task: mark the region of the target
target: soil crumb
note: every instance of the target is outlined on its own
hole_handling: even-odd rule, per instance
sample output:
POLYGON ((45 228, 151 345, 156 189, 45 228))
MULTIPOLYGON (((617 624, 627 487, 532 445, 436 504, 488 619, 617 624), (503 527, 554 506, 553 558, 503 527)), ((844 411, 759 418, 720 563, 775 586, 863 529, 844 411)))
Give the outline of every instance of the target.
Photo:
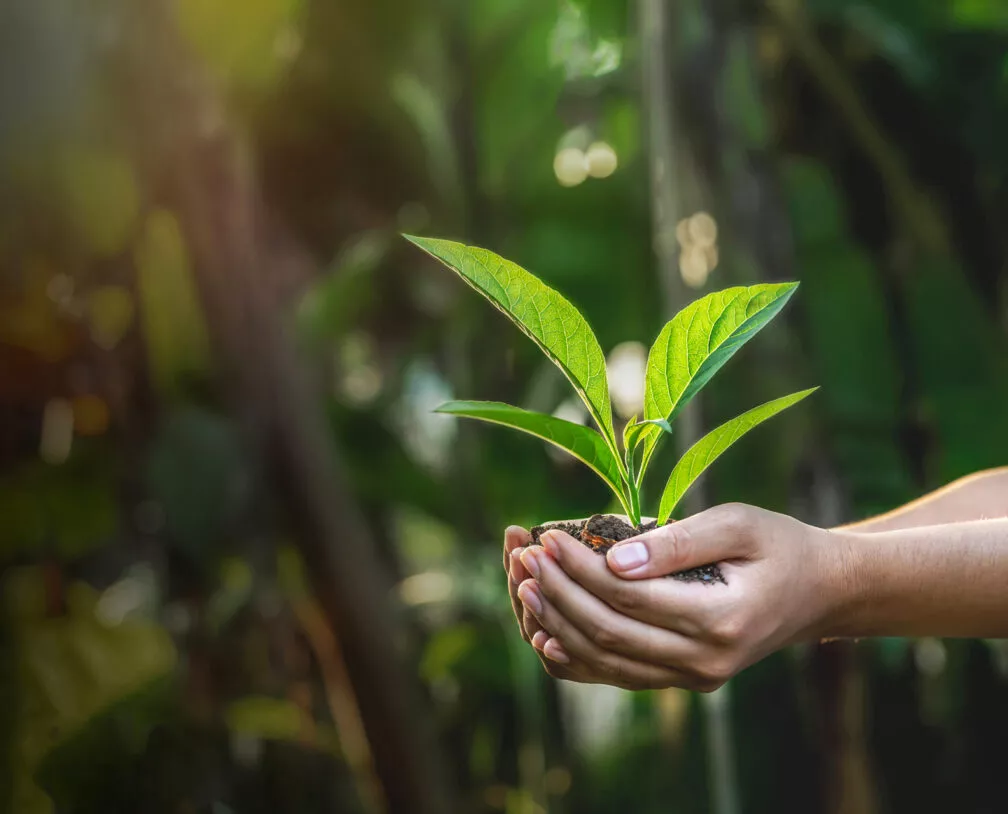
MULTIPOLYGON (((614 544, 654 529, 658 524, 652 520, 634 527, 623 519, 614 515, 595 515, 583 521, 566 521, 537 525, 530 530, 532 540, 530 545, 540 545, 540 537, 546 530, 560 530, 577 539, 596 552, 604 555, 614 544)), ((671 578, 685 582, 720 583, 727 584, 722 571, 717 564, 709 564, 668 575, 671 578)))

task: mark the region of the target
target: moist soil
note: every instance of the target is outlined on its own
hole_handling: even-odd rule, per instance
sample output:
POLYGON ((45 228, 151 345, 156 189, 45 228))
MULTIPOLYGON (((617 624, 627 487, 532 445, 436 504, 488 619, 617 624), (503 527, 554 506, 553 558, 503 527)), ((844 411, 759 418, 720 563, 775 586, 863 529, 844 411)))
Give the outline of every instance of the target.
MULTIPOLYGON (((623 519, 614 515, 594 515, 586 520, 547 523, 533 527, 530 531, 532 539, 530 545, 540 545, 540 537, 546 530, 560 530, 577 539, 597 553, 604 555, 614 544, 654 529, 658 526, 655 520, 633 526, 623 519)), ((717 564, 709 564, 668 575, 678 581, 712 584, 718 582, 726 584, 724 576, 717 564)))

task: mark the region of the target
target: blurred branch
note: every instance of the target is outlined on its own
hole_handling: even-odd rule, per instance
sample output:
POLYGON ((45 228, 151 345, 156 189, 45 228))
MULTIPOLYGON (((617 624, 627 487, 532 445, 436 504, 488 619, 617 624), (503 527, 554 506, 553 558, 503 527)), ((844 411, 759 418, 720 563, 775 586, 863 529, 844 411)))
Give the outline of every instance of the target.
POLYGON ((814 677, 823 753, 829 757, 828 772, 822 798, 828 814, 873 814, 879 809, 868 751, 867 712, 867 680, 864 668, 858 658, 857 643, 848 641, 819 644, 813 656, 812 670, 814 677))
POLYGON ((187 240, 216 351, 236 410, 247 420, 250 440, 259 445, 270 477, 282 497, 318 600, 345 652, 347 666, 390 812, 444 814, 452 810, 438 759, 438 752, 417 683, 399 656, 403 635, 394 610, 390 576, 380 563, 371 533, 352 497, 322 409, 322 397, 282 324, 277 281, 312 264, 294 244, 270 229, 246 144, 229 128, 222 103, 175 36, 162 4, 155 15, 147 4, 137 18, 145 53, 134 53, 135 91, 150 143, 156 146, 150 170, 175 208, 187 240))
POLYGON ((358 791, 368 811, 380 811, 383 803, 381 788, 377 783, 372 755, 354 693, 339 644, 321 609, 313 598, 306 596, 290 600, 294 613, 317 659, 325 688, 327 703, 335 725, 341 750, 357 781, 358 791))
POLYGON ((889 142, 840 66, 821 43, 809 25, 797 0, 768 0, 767 7, 786 39, 813 79, 836 109, 847 127, 885 183, 891 201, 906 230, 921 247, 931 252, 948 254, 949 240, 940 216, 923 191, 917 187, 897 149, 889 142))
MULTIPOLYGON (((663 0, 641 0, 639 16, 643 75, 643 104, 647 115, 652 224, 652 245, 658 264, 659 279, 663 292, 665 313, 669 318, 686 305, 691 297, 680 277, 675 229, 684 209, 680 191, 682 187, 679 133, 675 123, 673 77, 671 57, 675 49, 670 35, 669 4, 663 0)), ((686 451, 702 434, 700 423, 700 399, 697 395, 683 410, 676 423, 678 452, 686 451)), ((702 481, 698 481, 685 497, 684 504, 689 514, 698 511, 703 507, 702 481)))
MULTIPOLYGON (((691 298, 680 276, 675 231, 684 209, 681 194, 684 159, 688 146, 680 136, 675 119, 675 95, 672 59, 676 50, 672 34, 672 7, 681 12, 681 6, 665 0, 641 0, 639 12, 643 78, 643 104, 648 120, 649 172, 651 185, 652 239, 665 301, 665 313, 670 317, 686 305, 691 298)), ((730 700, 730 687, 726 686, 717 693, 703 696, 709 751, 709 770, 711 774, 712 810, 717 814, 736 814, 739 810, 728 707, 730 700)), ((676 441, 680 452, 685 452, 703 433, 700 397, 696 395, 676 421, 676 441)), ((701 480, 693 486, 685 497, 684 505, 689 514, 699 512, 706 503, 701 480)))

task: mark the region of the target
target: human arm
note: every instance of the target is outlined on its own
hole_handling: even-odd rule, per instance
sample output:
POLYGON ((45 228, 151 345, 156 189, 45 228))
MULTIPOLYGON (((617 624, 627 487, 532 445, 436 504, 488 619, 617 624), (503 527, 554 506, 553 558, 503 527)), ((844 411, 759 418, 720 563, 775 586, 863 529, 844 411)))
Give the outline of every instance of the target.
POLYGON ((845 530, 863 532, 889 531, 924 526, 1000 517, 1008 517, 1008 467, 976 473, 959 479, 948 485, 888 513, 844 526, 845 530))
POLYGON ((977 520, 875 532, 818 529, 791 518, 746 506, 720 506, 614 547, 605 561, 568 536, 553 532, 544 536, 545 549, 525 549, 518 555, 527 575, 515 594, 538 629, 530 636, 552 673, 577 680, 600 681, 633 688, 679 686, 709 691, 742 669, 785 645, 831 637, 893 635, 1008 637, 1008 519, 977 520), (691 584, 658 577, 710 562, 719 562, 728 584, 691 584), (632 565, 633 554, 647 559, 632 565))

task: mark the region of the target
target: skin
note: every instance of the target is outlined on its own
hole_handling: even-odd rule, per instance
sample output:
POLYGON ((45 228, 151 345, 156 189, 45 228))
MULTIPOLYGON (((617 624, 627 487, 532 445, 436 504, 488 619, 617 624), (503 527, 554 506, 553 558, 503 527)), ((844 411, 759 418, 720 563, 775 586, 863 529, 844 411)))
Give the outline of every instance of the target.
POLYGON ((833 530, 812 527, 791 517, 740 504, 722 505, 614 546, 604 559, 561 531, 546 532, 542 547, 525 548, 529 532, 516 526, 506 530, 504 556, 512 602, 522 636, 536 648, 549 675, 562 679, 637 689, 680 687, 707 692, 718 688, 739 671, 784 646, 831 638, 885 636, 1008 637, 1008 468, 973 475, 886 515, 833 530), (728 584, 685 583, 665 578, 667 574, 713 562, 718 562, 728 584))

